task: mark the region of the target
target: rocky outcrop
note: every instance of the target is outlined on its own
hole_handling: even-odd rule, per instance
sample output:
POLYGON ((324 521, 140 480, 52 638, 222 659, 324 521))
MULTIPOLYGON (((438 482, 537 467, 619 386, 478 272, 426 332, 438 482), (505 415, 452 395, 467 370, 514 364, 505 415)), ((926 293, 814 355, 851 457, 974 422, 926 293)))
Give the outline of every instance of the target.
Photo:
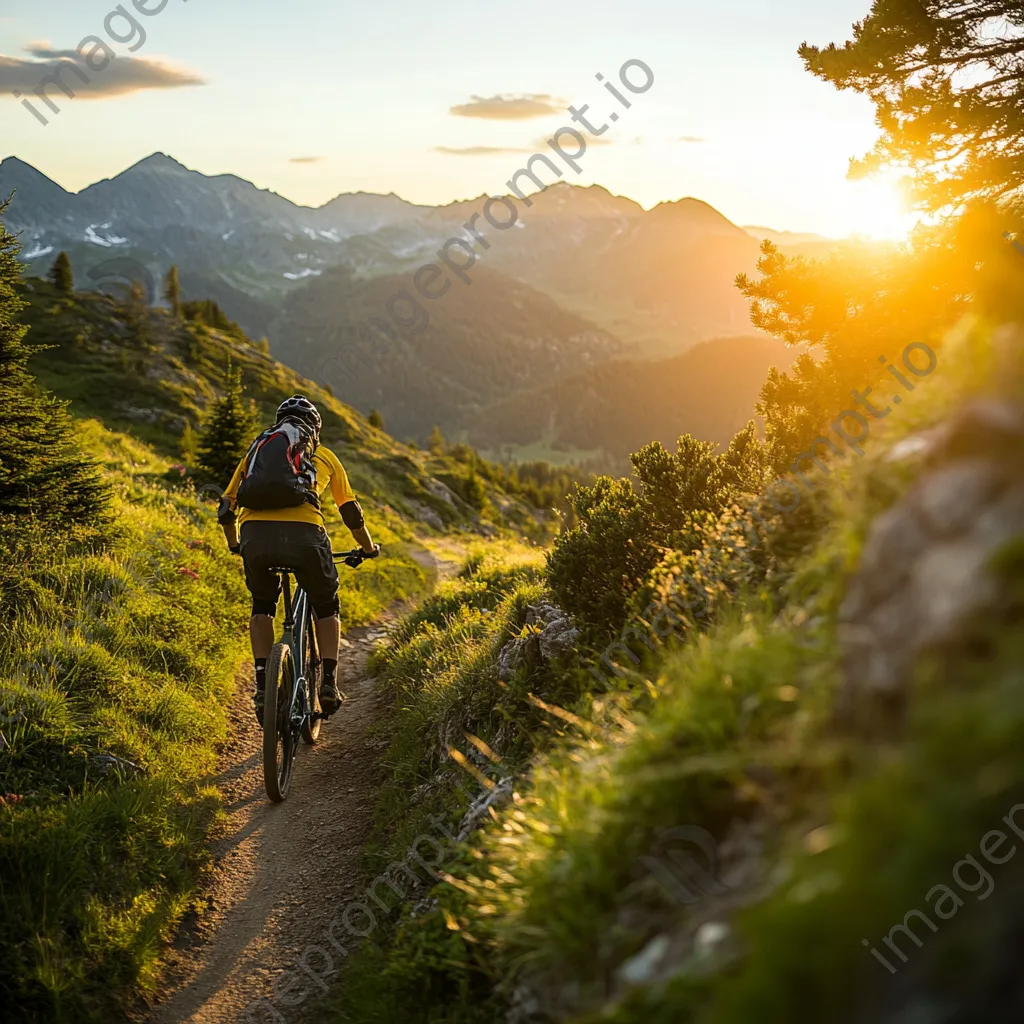
POLYGON ((506 678, 523 665, 532 667, 557 658, 574 650, 579 633, 568 613, 544 600, 528 607, 524 635, 513 639, 501 650, 498 660, 498 669, 501 677, 506 678))
POLYGON ((895 457, 923 458, 926 470, 905 499, 874 521, 858 569, 839 615, 845 679, 840 701, 840 716, 853 719, 881 704, 901 704, 915 663, 925 652, 941 652, 966 643, 977 623, 1003 613, 1007 603, 1006 588, 993 564, 998 553, 1024 534, 1024 409, 1006 402, 985 401, 972 404, 948 424, 921 437, 909 439, 893 450, 895 457))

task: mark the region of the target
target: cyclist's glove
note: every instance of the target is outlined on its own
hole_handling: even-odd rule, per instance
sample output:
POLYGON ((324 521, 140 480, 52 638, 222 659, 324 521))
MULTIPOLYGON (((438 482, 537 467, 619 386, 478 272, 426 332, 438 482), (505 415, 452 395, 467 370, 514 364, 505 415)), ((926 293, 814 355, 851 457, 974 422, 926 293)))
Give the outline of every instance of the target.
POLYGON ((346 565, 357 570, 360 567, 363 561, 377 558, 381 551, 380 545, 376 544, 372 553, 367 553, 362 551, 354 552, 344 559, 346 565))

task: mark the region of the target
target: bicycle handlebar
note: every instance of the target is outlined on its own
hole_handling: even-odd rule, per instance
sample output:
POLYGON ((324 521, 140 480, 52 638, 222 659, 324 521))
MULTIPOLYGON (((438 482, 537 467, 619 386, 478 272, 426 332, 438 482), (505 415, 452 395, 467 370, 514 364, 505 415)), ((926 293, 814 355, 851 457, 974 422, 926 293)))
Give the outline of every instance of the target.
POLYGON ((377 558, 381 551, 381 547, 376 543, 374 553, 367 553, 361 548, 357 548, 347 552, 332 552, 333 558, 337 561, 342 561, 351 568, 358 569, 364 561, 377 558))

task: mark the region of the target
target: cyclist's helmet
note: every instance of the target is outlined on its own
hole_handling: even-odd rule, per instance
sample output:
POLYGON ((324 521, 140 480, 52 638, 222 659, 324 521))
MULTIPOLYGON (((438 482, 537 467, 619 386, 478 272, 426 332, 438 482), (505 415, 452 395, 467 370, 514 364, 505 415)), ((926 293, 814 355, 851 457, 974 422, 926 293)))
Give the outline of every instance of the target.
POLYGON ((300 419, 312 428, 319 437, 322 423, 321 417, 315 405, 302 395, 294 395, 283 402, 279 407, 277 414, 278 422, 287 417, 291 417, 300 419))

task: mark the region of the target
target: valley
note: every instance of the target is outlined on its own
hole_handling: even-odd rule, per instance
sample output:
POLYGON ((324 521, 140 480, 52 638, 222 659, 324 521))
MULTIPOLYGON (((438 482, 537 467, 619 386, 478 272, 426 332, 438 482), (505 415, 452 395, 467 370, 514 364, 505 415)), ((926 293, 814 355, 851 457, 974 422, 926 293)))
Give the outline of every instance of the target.
MULTIPOLYGON (((139 277, 152 303, 160 302, 160 282, 171 265, 178 266, 185 298, 212 299, 253 338, 267 337, 273 355, 364 413, 378 408, 397 436, 423 442, 435 424, 453 438, 509 452, 551 436, 549 451, 588 451, 605 464, 621 466, 628 446, 582 429, 579 415, 568 435, 552 425, 541 394, 607 363, 612 374, 629 364, 626 376, 676 377, 684 364, 643 365, 678 359, 695 345, 747 332, 745 304, 733 284, 736 274, 754 269, 760 241, 707 205, 691 198, 649 210, 596 186, 585 188, 559 183, 533 197, 512 231, 485 230, 476 244, 477 261, 465 283, 456 280, 439 302, 417 299, 411 278, 450 236, 474 240, 464 227, 481 200, 420 207, 392 195, 347 194, 313 210, 230 175, 207 177, 159 153, 74 195, 13 156, 0 164, 0 193, 17 193, 8 215, 30 272, 43 273, 58 251, 67 251, 83 284, 117 293, 139 277), (383 356, 361 330, 367 317, 386 316, 387 300, 400 293, 413 297, 393 328, 398 340, 383 356)), ((658 435, 670 440, 684 432, 719 441, 729 430, 695 406, 679 402, 677 415, 646 424, 642 405, 634 437, 658 435)), ((728 423, 753 415, 753 393, 738 395, 728 423)))

